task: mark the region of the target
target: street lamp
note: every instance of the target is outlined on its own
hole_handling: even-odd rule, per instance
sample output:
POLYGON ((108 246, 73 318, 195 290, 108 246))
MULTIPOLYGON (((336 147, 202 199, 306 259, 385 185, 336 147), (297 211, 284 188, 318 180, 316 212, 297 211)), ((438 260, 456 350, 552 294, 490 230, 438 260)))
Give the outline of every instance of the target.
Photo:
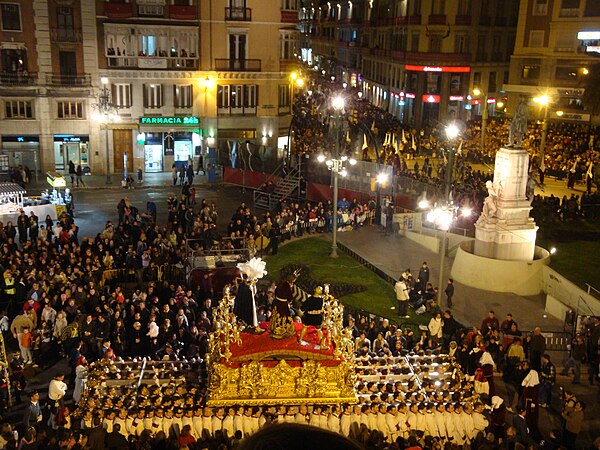
POLYGON ((98 122, 104 126, 105 134, 105 147, 106 169, 106 183, 107 185, 111 184, 110 167, 109 136, 108 130, 110 122, 115 122, 119 120, 118 111, 118 107, 111 103, 111 94, 108 85, 110 80, 106 77, 102 77, 101 80, 102 87, 99 91, 96 102, 91 106, 96 112, 92 115, 92 119, 98 122))
POLYGON ((473 90, 473 95, 476 97, 483 96, 484 102, 482 114, 481 139, 481 147, 482 153, 485 149, 485 133, 487 125, 488 117, 488 98, 487 94, 484 94, 482 90, 476 87, 473 90))
POLYGON ((539 154, 540 152, 540 165, 539 167, 541 172, 545 172, 545 148, 548 126, 548 122, 547 118, 548 112, 548 106, 551 102, 551 98, 546 94, 541 95, 536 97, 532 100, 543 108, 544 108, 544 112, 542 130, 542 137, 541 135, 539 154))
MULTIPOLYGON (((453 223, 459 215, 459 207, 450 201, 450 191, 453 177, 454 141, 460 134, 460 129, 455 122, 446 126, 445 131, 447 138, 450 142, 450 152, 448 156, 448 163, 446 168, 445 179, 444 196, 439 204, 430 209, 426 215, 426 220, 434 225, 438 230, 443 231, 439 249, 440 259, 439 265, 438 296, 437 300, 440 307, 442 303, 443 285, 444 280, 447 234, 453 223)), ((418 203, 420 209, 429 209, 429 203, 424 196, 418 203)), ((472 212, 470 208, 463 208, 460 212, 462 216, 466 217, 470 216, 472 212)))
POLYGON ((331 103, 334 113, 332 117, 334 125, 335 151, 333 158, 327 158, 322 153, 317 156, 318 163, 325 163, 327 167, 333 174, 333 228, 332 249, 330 257, 337 258, 337 245, 338 199, 338 180, 339 176, 345 177, 348 173, 345 164, 356 165, 356 160, 340 154, 340 133, 342 128, 341 121, 345 104, 344 98, 340 96, 335 96, 331 103))

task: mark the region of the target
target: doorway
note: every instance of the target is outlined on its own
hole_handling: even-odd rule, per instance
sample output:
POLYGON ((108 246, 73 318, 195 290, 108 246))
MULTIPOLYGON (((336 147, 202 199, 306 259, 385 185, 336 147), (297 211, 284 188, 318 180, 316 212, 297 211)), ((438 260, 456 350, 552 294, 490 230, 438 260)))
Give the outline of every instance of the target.
POLYGON ((116 174, 123 173, 125 168, 124 161, 124 156, 127 152, 127 173, 133 173, 133 142, 132 131, 128 129, 113 129, 113 137, 114 171, 116 174))
POLYGON ((75 84, 76 80, 77 70, 76 57, 76 53, 71 51, 60 51, 59 53, 61 84, 75 84))

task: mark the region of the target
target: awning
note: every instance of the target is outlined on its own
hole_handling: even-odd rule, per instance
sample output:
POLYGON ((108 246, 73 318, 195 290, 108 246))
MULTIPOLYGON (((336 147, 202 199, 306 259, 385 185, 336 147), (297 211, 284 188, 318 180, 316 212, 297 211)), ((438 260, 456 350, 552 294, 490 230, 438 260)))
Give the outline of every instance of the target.
POLYGON ((0 183, 0 196, 8 196, 21 195, 25 195, 27 191, 22 187, 16 183, 0 183))

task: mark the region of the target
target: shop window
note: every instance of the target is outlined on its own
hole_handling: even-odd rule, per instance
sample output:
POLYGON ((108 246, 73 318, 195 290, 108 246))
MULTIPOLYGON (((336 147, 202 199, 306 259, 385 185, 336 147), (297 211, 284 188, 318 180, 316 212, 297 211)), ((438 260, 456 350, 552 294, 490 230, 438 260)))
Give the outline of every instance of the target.
POLYGON ((0 8, 2 27, 2 31, 22 31, 22 28, 20 12, 20 5, 15 3, 1 3, 0 8))
POLYGON ((118 84, 112 84, 112 100, 114 105, 119 108, 128 108, 132 106, 131 84, 116 83, 118 84))
POLYGON ((32 101, 16 100, 6 100, 5 103, 5 117, 8 119, 29 119, 33 118, 32 101))
POLYGON ((522 68, 522 79, 528 80, 537 79, 539 78, 540 72, 540 66, 538 65, 524 65, 522 68))
POLYGON ((160 84, 144 84, 144 108, 160 108, 163 106, 162 85, 160 84))
POLYGON ((57 117, 60 119, 83 119, 83 101, 58 101, 57 104, 57 117))
POLYGON ((174 91, 175 107, 180 108, 191 108, 193 103, 193 89, 192 85, 174 85, 174 91))

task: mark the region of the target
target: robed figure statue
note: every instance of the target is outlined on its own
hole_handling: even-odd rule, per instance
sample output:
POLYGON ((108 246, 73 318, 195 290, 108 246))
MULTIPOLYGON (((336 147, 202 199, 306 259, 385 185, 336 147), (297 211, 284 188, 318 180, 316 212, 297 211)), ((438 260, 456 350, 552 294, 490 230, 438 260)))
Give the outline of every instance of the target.
POLYGON ((238 319, 238 320, 243 322, 250 327, 257 327, 258 325, 257 312, 255 300, 256 287, 254 280, 245 279, 238 284, 237 293, 234 302, 234 312, 238 319))
POLYGON ((294 273, 281 280, 276 288, 272 314, 269 325, 269 330, 271 338, 280 339, 296 335, 291 312, 290 305, 293 300, 293 287, 298 275, 294 273))

